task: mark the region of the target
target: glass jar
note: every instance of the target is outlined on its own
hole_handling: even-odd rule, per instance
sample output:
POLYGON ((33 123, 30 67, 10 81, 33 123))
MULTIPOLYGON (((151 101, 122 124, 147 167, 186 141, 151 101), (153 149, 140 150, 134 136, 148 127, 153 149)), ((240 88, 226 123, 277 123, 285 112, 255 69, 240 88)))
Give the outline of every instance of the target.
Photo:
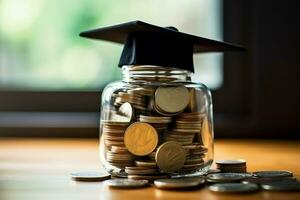
POLYGON ((134 178, 153 177, 176 176, 182 177, 187 176, 201 175, 206 173, 212 164, 214 151, 213 146, 213 124, 212 101, 211 95, 209 90, 203 83, 195 83, 191 81, 191 72, 186 70, 179 69, 145 65, 137 66, 122 66, 123 81, 114 82, 107 85, 102 94, 100 129, 100 156, 101 162, 105 169, 111 174, 116 176, 134 178))

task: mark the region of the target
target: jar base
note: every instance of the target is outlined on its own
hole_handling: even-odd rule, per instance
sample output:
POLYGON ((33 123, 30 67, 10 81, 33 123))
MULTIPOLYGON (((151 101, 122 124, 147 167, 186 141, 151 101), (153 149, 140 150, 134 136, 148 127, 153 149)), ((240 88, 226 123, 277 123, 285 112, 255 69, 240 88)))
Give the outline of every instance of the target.
MULTIPOLYGON (((213 162, 213 160, 210 160, 204 164, 204 166, 197 170, 193 171, 189 173, 183 172, 185 173, 172 173, 166 175, 168 175, 172 178, 183 178, 192 177, 201 176, 207 174, 207 173, 211 166, 213 162)), ((121 169, 115 170, 110 169, 112 170, 107 170, 107 172, 113 176, 121 178, 127 178, 128 176, 129 175, 125 172, 126 171, 121 169)), ((165 175, 167 173, 161 173, 161 175, 165 175)), ((159 173, 155 175, 160 175, 160 173, 159 173)), ((143 176, 142 174, 141 176, 143 176)))

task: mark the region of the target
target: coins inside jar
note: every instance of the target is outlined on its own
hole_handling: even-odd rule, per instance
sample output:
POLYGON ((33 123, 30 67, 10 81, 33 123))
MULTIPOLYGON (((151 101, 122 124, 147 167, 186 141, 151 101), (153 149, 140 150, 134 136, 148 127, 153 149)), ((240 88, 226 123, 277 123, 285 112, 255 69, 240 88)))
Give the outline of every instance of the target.
POLYGON ((140 122, 136 122, 132 124, 126 129, 126 131, 124 137, 124 139, 125 145, 130 152, 134 155, 140 156, 144 156, 151 153, 156 147, 158 143, 158 136, 156 130, 150 125, 146 123, 140 122))
POLYGON ((175 172, 180 170, 183 166, 185 162, 186 158, 186 153, 182 146, 178 143, 176 142, 170 141, 162 144, 157 150, 155 157, 156 162, 158 166, 162 171, 167 172, 175 172))
POLYGON ((178 86, 180 87, 160 87, 156 90, 155 95, 155 108, 158 112, 163 113, 168 113, 170 114, 175 113, 175 114, 180 112, 186 108, 189 102, 189 92, 187 88, 182 86, 178 86))
MULTIPOLYGON (((205 165, 205 161, 209 149, 203 144, 201 132, 203 120, 208 115, 203 110, 199 112, 188 107, 192 97, 190 95, 190 88, 178 84, 175 86, 133 86, 114 92, 111 99, 111 104, 108 108, 111 115, 103 115, 109 117, 102 118, 100 131, 105 145, 104 159, 110 165, 119 169, 119 172, 126 173, 129 178, 138 179, 146 179, 151 181, 157 178, 168 178, 170 173, 193 173, 202 169, 205 165)), ((104 167, 111 168, 109 165, 104 167)), ((194 103, 197 100, 193 99, 194 103)))

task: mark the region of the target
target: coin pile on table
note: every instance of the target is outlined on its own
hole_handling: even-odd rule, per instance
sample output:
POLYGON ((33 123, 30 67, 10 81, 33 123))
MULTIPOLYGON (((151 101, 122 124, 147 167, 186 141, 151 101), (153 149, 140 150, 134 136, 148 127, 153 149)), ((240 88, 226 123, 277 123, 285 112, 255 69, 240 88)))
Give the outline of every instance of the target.
POLYGON ((198 178, 182 178, 164 179, 159 179, 154 181, 154 185, 158 188, 160 189, 175 190, 192 189, 196 187, 203 186, 205 183, 205 178, 201 177, 196 177, 198 178))
POLYGON ((234 183, 223 183, 219 184, 214 184, 210 186, 209 187, 210 190, 214 192, 231 193, 241 193, 250 192, 254 192, 259 190, 259 188, 257 184, 249 183, 250 184, 234 183))
POLYGON ((246 161, 244 160, 219 160, 215 162, 217 163, 216 164, 217 168, 218 169, 222 172, 243 173, 245 173, 247 172, 246 161))
POLYGON ((288 171, 257 171, 259 172, 247 173, 221 173, 211 174, 207 175, 207 181, 210 183, 216 183, 209 186, 209 189, 214 192, 228 193, 229 192, 237 193, 250 192, 255 192, 260 189, 270 191, 300 191, 300 182, 295 178, 294 178, 292 173, 288 171))
MULTIPOLYGON (((270 191, 282 191, 286 192, 293 191, 300 191, 300 182, 294 177, 292 172, 286 171, 259 171, 251 173, 226 173, 218 172, 218 170, 213 170, 213 173, 205 176, 199 176, 187 178, 185 177, 181 178, 175 177, 171 177, 170 175, 156 172, 156 165, 154 162, 146 161, 135 161, 136 167, 125 167, 129 177, 123 179, 111 177, 109 174, 101 172, 79 172, 71 174, 71 178, 76 181, 88 181, 92 182, 97 181, 103 181, 108 186, 114 188, 132 189, 150 186, 151 181, 156 188, 166 190, 193 190, 202 188, 206 183, 210 191, 218 193, 236 193, 257 192, 261 190, 270 191), (111 178, 111 180, 106 180, 111 178)), ((167 171, 170 170, 174 170, 173 167, 167 165, 165 161, 159 164, 167 171)), ((177 144, 170 142, 169 144, 162 148, 162 151, 169 151, 167 150, 173 146, 168 146, 177 144)), ((182 165, 182 161, 178 160, 173 163, 177 166, 182 165)))
MULTIPOLYGON (((159 189, 166 189, 171 190, 201 188, 206 182, 212 192, 233 193, 256 192, 260 190, 277 191, 291 191, 300 190, 300 183, 294 178, 292 173, 285 171, 260 171, 252 173, 247 173, 246 160, 222 160, 216 161, 216 169, 210 170, 207 176, 201 176, 190 178, 177 178, 181 175, 185 176, 204 169, 205 165, 208 160, 207 154, 209 150, 204 143, 207 138, 203 137, 203 132, 209 131, 208 117, 205 109, 195 105, 197 95, 195 89, 176 85, 178 86, 157 86, 129 87, 121 91, 117 91, 112 94, 112 98, 107 108, 102 109, 101 131, 101 140, 104 145, 104 159, 108 163, 106 167, 113 177, 118 177, 118 179, 109 180, 105 183, 110 187, 117 188, 136 188, 150 186, 150 182, 159 189), (127 177, 121 180, 120 177, 127 177)), ((100 177, 82 174, 82 178, 73 176, 73 180, 105 180, 107 176, 100 177)), ((144 70, 138 68, 135 70, 144 70)))

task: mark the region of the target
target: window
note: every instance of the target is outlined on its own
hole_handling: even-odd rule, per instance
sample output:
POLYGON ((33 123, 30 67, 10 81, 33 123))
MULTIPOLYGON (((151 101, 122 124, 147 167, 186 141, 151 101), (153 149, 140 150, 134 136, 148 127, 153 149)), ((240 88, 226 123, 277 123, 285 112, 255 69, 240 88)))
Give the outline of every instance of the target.
POLYGON ((299 43, 299 35, 295 27, 299 27, 297 12, 299 1, 292 1, 285 3, 268 0, 264 1, 178 0, 143 0, 109 1, 91 0, 65 1, 51 0, 0 0, 0 136, 15 135, 48 136, 97 136, 99 106, 101 90, 106 83, 120 78, 120 71, 116 66, 123 47, 105 42, 87 40, 77 36, 80 31, 96 27, 114 24, 137 19, 163 26, 175 25, 182 31, 214 39, 218 39, 242 45, 249 50, 245 53, 204 54, 194 56, 197 74, 193 77, 205 83, 212 89, 216 137, 240 137, 299 138, 299 77, 299 48, 295 44, 299 43), (284 90, 284 95, 278 92, 284 90))
MULTIPOLYGON (((182 31, 214 39, 222 40, 222 9, 221 0, 175 0, 167 0, 163 1, 157 0, 128 0, 124 1, 112 0, 108 1, 90 0, 79 0, 75 2, 71 0, 21 0, 1 0, 0 5, 0 87, 6 89, 50 91, 87 91, 97 91, 101 89, 108 83, 121 77, 121 70, 117 66, 122 46, 105 42, 93 41, 81 38, 78 35, 81 31, 102 26, 111 25, 136 19, 163 26, 175 26, 182 31)), ((192 76, 194 80, 203 82, 213 89, 221 87, 223 79, 222 72, 222 54, 217 54, 195 55, 196 74, 192 76)))

